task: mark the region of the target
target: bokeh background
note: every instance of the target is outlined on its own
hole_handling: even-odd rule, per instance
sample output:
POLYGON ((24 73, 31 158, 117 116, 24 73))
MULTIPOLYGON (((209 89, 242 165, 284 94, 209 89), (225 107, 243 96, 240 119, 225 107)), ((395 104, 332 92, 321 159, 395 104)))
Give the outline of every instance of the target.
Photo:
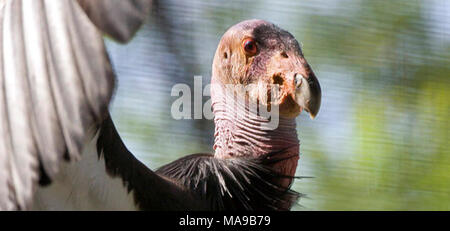
POLYGON ((246 19, 256 18, 268 20, 291 32, 301 44, 306 57, 320 80, 323 96, 321 111, 316 119, 311 121, 305 112, 297 120, 301 151, 297 175, 315 177, 298 180, 292 185, 295 190, 307 194, 292 210, 450 210, 450 150, 449 146, 450 114, 450 0, 431 0, 377 1, 365 0, 243 1, 161 0, 154 2, 154 8, 147 22, 130 43, 125 45, 116 44, 106 38, 108 48, 118 79, 118 86, 111 110, 118 129, 129 149, 152 170, 187 154, 212 151, 214 125, 212 120, 173 120, 170 114, 171 103, 177 98, 169 95, 174 84, 183 83, 193 86, 193 75, 202 75, 204 85, 210 82, 212 58, 221 35, 233 24, 246 19))

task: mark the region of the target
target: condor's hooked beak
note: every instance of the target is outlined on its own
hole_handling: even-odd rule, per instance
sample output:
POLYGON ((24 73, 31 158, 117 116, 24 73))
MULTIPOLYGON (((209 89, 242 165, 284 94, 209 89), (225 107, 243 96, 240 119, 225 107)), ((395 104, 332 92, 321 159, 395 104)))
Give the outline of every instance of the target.
POLYGON ((310 115, 311 119, 315 118, 319 111, 321 103, 321 88, 318 80, 311 70, 307 76, 305 76, 299 73, 295 74, 294 78, 295 90, 295 100, 298 105, 303 109, 307 111, 310 115))
POLYGON ((284 55, 285 56, 274 56, 273 61, 275 68, 269 68, 273 74, 271 82, 281 85, 281 91, 280 112, 285 116, 291 118, 295 118, 304 110, 310 114, 311 119, 314 119, 317 115, 320 109, 321 103, 321 88, 318 80, 310 66, 306 60, 301 54, 292 52, 284 55))

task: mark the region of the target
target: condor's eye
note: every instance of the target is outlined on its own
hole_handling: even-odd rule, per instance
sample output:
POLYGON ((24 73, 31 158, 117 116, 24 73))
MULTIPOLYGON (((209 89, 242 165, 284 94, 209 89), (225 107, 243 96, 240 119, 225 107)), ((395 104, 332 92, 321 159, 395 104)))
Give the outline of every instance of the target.
POLYGON ((243 43, 243 48, 246 54, 246 55, 251 56, 255 55, 258 51, 258 50, 256 42, 252 39, 245 39, 243 43))

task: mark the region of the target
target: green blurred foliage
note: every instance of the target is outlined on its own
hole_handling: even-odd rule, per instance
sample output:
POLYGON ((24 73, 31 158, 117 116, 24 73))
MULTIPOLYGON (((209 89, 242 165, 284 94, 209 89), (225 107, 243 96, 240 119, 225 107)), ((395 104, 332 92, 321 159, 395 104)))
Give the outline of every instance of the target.
MULTIPOLYGON (((302 201, 309 206, 302 209, 336 210, 450 210, 450 150, 449 146, 450 90, 450 40, 449 31, 432 31, 431 27, 434 22, 425 17, 427 3, 423 1, 345 1, 352 2, 343 14, 338 11, 329 15, 308 15, 308 23, 313 27, 305 35, 303 40, 306 56, 313 55, 314 63, 338 66, 354 78, 351 103, 353 125, 350 145, 353 151, 341 159, 326 158, 328 150, 322 150, 316 147, 308 147, 319 154, 310 157, 316 164, 312 174, 317 178, 294 185, 299 192, 306 188, 310 198, 302 201), (317 184, 310 188, 309 184, 317 184)), ((313 139, 321 139, 320 133, 313 139)))

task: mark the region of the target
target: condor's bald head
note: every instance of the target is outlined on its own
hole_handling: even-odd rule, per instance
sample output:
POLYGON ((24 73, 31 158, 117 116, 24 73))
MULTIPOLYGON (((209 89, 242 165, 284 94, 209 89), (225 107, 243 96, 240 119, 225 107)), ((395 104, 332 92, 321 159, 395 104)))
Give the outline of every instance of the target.
POLYGON ((292 118, 298 116, 303 109, 309 112, 311 117, 315 117, 319 110, 321 98, 321 92, 319 82, 305 59, 300 48, 299 44, 292 34, 269 22, 261 20, 248 20, 237 24, 228 29, 221 39, 216 51, 213 64, 213 83, 226 84, 237 84, 250 85, 254 86, 250 91, 250 97, 259 102, 270 104, 275 104, 280 107, 280 115, 285 117, 292 118), (275 84, 279 86, 280 91, 278 96, 270 102, 267 101, 268 89, 270 84, 275 84))

